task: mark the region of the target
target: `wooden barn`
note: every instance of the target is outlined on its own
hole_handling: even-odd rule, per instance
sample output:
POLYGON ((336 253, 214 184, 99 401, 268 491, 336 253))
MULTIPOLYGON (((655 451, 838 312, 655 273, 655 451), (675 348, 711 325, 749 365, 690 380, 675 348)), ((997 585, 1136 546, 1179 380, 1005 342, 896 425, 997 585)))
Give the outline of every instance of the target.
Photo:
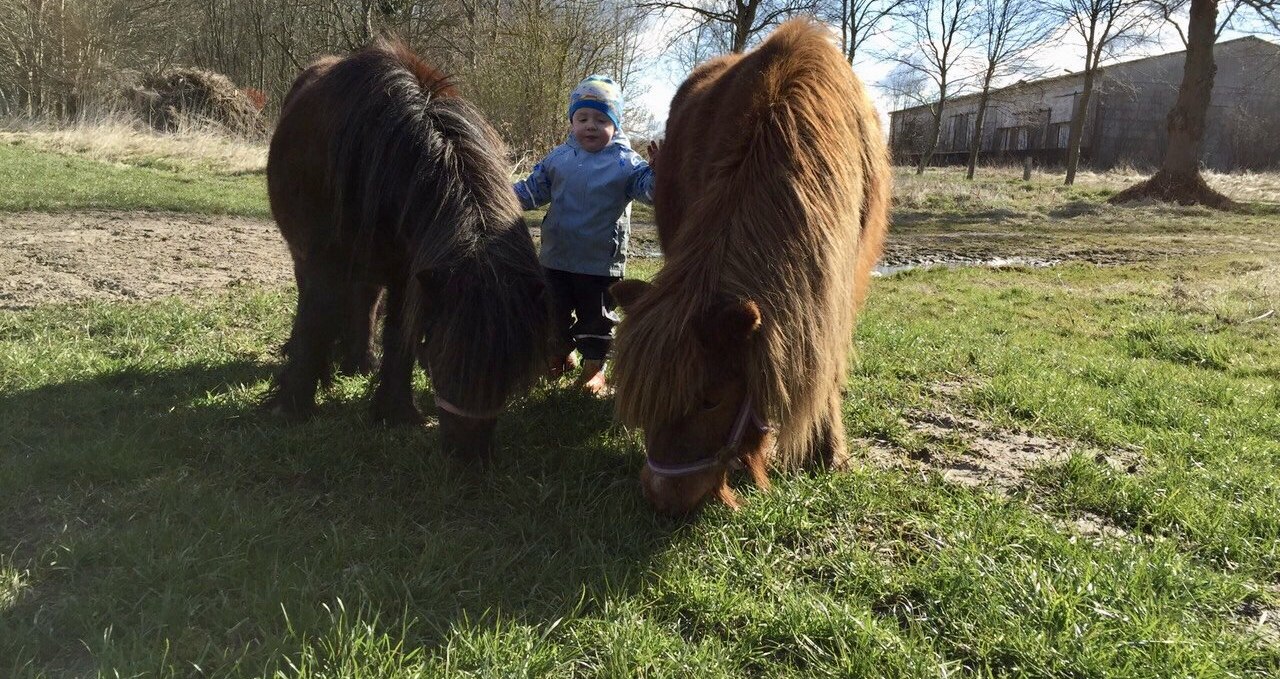
MULTIPOLYGON (((1217 70, 1208 119, 1203 161, 1206 167, 1222 171, 1271 168, 1280 165, 1280 46, 1253 36, 1218 43, 1215 47, 1217 70)), ((1185 52, 1181 51, 1102 67, 1088 108, 1082 143, 1082 162, 1098 170, 1123 165, 1145 168, 1159 164, 1165 148, 1166 117, 1175 100, 1182 76, 1185 52)), ((1030 154, 1040 164, 1064 163, 1070 124, 1083 83, 1083 73, 1072 73, 1035 81, 1025 81, 993 91, 981 134, 981 163, 1020 160, 1030 154)), ((971 94, 948 100, 945 108, 933 164, 963 164, 967 161, 977 115, 978 95, 971 94)), ((917 163, 933 121, 930 106, 924 105, 891 112, 890 143, 897 163, 917 163)))

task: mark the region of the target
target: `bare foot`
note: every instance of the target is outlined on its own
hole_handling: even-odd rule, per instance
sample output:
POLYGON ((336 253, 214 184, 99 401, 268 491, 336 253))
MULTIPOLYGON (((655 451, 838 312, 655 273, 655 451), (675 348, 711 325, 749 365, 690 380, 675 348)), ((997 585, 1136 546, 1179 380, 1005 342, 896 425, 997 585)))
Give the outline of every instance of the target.
POLYGON ((585 360, 583 364, 582 372, 575 384, 585 393, 598 398, 604 398, 611 395, 611 390, 607 383, 604 367, 604 362, 599 360, 585 360))

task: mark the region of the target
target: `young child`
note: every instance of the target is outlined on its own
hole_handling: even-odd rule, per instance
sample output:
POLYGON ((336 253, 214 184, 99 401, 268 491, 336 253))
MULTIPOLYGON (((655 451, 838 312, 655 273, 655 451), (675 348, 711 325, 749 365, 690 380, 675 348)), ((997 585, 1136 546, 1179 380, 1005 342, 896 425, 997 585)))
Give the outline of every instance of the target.
MULTIPOLYGON (((625 274, 632 199, 653 204, 654 169, 631 147, 621 128, 623 99, 620 87, 609 77, 594 75, 583 80, 571 93, 568 111, 571 129, 568 139, 549 153, 526 179, 513 185, 524 210, 551 203, 541 228, 540 259, 547 273, 553 303, 552 376, 574 368, 573 350, 582 354, 582 372, 576 383, 587 392, 600 397, 608 393, 604 369, 614 327, 618 321, 608 287, 625 274)), ((657 144, 649 145, 650 155, 656 159, 657 144)))

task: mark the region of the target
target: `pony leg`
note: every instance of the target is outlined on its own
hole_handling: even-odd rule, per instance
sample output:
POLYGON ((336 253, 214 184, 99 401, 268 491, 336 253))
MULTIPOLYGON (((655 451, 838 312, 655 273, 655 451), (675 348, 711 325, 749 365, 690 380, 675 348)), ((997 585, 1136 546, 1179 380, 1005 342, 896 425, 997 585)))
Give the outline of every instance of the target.
POLYGON ((818 424, 818 430, 814 449, 816 462, 820 468, 830 470, 843 469, 848 461, 847 437, 842 415, 842 402, 838 390, 828 403, 826 411, 822 416, 818 424))
POLYGON ((377 362, 373 345, 373 337, 378 317, 382 290, 381 286, 370 283, 359 283, 353 286, 349 306, 349 317, 343 331, 339 369, 341 373, 351 375, 368 375, 374 372, 377 362))
POLYGON ((341 320, 338 310, 342 306, 334 302, 342 300, 339 286, 322 270, 312 266, 296 265, 295 272, 298 283, 298 305, 290 337, 285 346, 286 360, 264 405, 273 412, 292 417, 306 417, 314 412, 316 393, 319 383, 327 378, 331 350, 339 330, 341 320))
POLYGON ((426 422, 424 417, 414 404, 412 390, 412 380, 414 356, 412 343, 406 343, 403 333, 403 306, 404 292, 401 284, 389 287, 386 302, 386 316, 383 329, 383 353, 378 382, 373 399, 373 418, 377 421, 391 425, 420 425, 426 422))

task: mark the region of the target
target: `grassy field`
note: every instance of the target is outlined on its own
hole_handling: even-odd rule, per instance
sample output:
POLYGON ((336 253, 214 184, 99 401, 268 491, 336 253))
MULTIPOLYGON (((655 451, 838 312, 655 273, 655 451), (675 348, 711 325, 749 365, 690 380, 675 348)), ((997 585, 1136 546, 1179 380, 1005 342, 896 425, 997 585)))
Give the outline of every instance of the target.
MULTIPOLYGON (((159 137, 123 123, 98 123, 81 128, 0 131, 0 187, 0 211, 71 211, 88 209, 166 211, 270 218, 265 179, 266 143, 232 140, 214 133, 192 133, 159 137)), ((650 207, 636 203, 632 217, 642 221, 653 221, 650 207)), ((536 210, 526 216, 539 224, 545 210, 536 210)))
POLYGON ((0 132, 0 206, 0 211, 62 211, 90 209, 167 211, 269 217, 265 192, 265 146, 231 141, 211 135, 193 134, 170 138, 140 133, 128 127, 107 125, 77 130, 0 132))
POLYGON ((433 430, 382 430, 366 422, 366 379, 338 379, 313 422, 290 426, 257 412, 292 312, 292 290, 252 287, 203 297, 0 312, 0 677, 795 676, 1274 677, 1280 666, 1280 321, 1280 222, 1264 175, 1246 183, 1254 204, 1240 215, 1155 206, 1113 209, 1100 204, 1123 180, 1099 174, 1068 190, 1043 177, 1026 189, 998 171, 975 185, 935 171, 922 179, 899 177, 900 246, 989 242, 1016 231, 1018 246, 1140 253, 1104 267, 1074 260, 1050 268, 931 268, 877 279, 862 317, 845 413, 855 465, 844 474, 780 476, 771 493, 750 492, 738 513, 716 507, 689 521, 660 520, 643 503, 635 477, 643 455, 638 435, 614 425, 609 406, 545 383, 515 405, 499 426, 500 455, 480 470, 441 457, 433 430))

